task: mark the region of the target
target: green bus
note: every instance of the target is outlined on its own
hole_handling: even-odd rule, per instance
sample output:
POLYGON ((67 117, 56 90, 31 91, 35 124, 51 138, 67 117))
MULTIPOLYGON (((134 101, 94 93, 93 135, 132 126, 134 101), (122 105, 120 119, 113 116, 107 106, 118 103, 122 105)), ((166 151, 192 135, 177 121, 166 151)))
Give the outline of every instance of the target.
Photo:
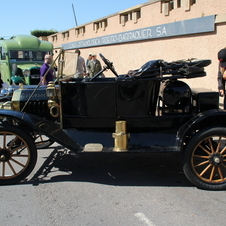
POLYGON ((20 83, 27 85, 37 85, 40 80, 40 68, 43 63, 45 54, 52 54, 53 48, 53 44, 47 41, 43 41, 34 36, 30 35, 16 35, 9 39, 5 39, 1 38, 0 41, 0 74, 2 81, 11 85, 17 85, 20 83))

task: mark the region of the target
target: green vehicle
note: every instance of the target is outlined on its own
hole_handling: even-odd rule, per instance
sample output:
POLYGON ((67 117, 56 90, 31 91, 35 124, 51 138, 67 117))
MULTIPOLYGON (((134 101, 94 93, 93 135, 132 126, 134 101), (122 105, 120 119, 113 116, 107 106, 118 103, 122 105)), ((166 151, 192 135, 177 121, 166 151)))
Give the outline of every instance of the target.
POLYGON ((44 55, 48 53, 51 54, 53 50, 53 46, 51 42, 43 41, 34 36, 30 35, 17 35, 7 39, 0 39, 0 73, 2 81, 11 85, 17 85, 21 83, 28 85, 37 85, 40 80, 40 68, 43 63, 44 55))

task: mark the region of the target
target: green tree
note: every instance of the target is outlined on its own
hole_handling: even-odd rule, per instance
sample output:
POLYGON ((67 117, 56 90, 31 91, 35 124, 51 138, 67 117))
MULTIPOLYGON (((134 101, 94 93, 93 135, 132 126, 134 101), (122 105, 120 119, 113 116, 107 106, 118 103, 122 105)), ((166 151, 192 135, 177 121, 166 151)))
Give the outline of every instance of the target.
POLYGON ((48 36, 59 32, 55 30, 33 30, 32 32, 31 30, 31 35, 38 37, 43 36, 48 36))

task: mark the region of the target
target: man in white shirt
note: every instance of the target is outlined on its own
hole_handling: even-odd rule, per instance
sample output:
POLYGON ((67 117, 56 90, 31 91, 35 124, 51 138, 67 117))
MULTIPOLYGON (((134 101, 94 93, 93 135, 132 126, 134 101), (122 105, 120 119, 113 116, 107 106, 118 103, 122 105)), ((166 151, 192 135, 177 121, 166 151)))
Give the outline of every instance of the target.
POLYGON ((79 49, 76 49, 75 52, 76 53, 78 54, 77 66, 76 71, 76 75, 75 73, 74 78, 83 78, 84 76, 85 74, 86 76, 86 67, 84 57, 83 59, 80 55, 81 53, 79 49))

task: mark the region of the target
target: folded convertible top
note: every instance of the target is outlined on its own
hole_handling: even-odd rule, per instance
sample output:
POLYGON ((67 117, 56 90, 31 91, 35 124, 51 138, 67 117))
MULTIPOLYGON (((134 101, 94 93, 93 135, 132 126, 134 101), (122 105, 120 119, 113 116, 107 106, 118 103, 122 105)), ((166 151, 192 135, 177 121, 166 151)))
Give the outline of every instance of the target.
POLYGON ((149 61, 143 65, 140 69, 134 70, 134 73, 129 74, 135 76, 136 76, 137 80, 139 77, 145 78, 144 77, 148 78, 151 77, 151 78, 158 77, 162 77, 165 75, 170 75, 182 77, 192 78, 197 77, 201 77, 206 75, 204 68, 205 67, 211 64, 211 60, 207 59, 203 60, 180 60, 171 62, 167 62, 163 60, 155 60, 149 61))

